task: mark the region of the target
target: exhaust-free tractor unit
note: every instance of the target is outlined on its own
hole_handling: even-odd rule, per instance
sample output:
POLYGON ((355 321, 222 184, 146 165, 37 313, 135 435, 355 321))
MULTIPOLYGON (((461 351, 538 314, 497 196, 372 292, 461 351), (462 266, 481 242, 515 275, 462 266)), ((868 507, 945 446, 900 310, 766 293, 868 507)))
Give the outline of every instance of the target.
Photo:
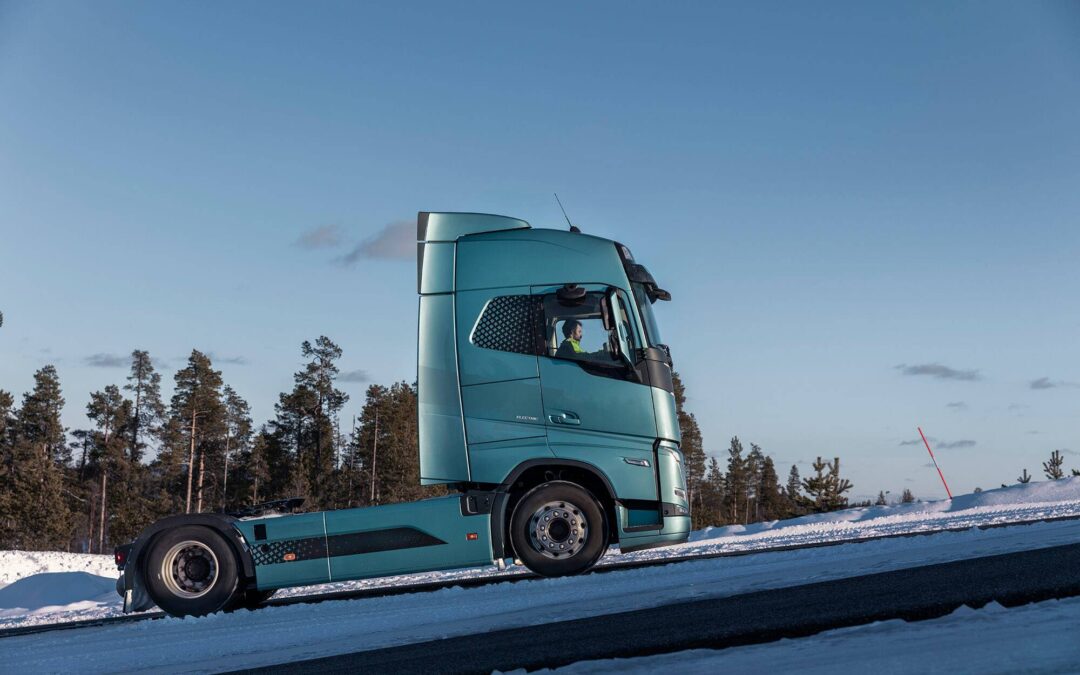
POLYGON ((416 502, 279 516, 243 518, 207 513, 172 516, 149 526, 131 543, 116 549, 125 611, 142 611, 156 605, 171 615, 201 615, 232 607, 256 605, 278 588, 414 572, 520 562, 542 576, 572 575, 589 569, 614 542, 624 552, 687 541, 690 521, 669 350, 662 342, 652 303, 671 298, 623 244, 573 231, 535 229, 515 218, 482 214, 421 212, 418 219, 419 326, 417 368, 421 483, 449 485, 454 494, 416 502))

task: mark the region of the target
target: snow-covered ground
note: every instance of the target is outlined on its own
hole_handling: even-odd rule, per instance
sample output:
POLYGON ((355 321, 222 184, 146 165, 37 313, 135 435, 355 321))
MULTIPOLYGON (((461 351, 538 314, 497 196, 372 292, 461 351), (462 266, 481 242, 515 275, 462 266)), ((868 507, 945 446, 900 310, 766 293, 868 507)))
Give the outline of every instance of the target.
MULTIPOLYGON (((1080 520, 984 530, 972 529, 953 533, 690 562, 584 577, 535 580, 470 589, 452 588, 432 593, 270 608, 194 619, 173 619, 2 639, 5 667, 32 672, 69 671, 76 661, 80 670, 94 672, 152 668, 167 671, 207 671, 256 666, 504 628, 531 625, 663 605, 690 599, 722 596, 973 557, 1080 542, 1080 520), (119 654, 114 646, 122 639, 126 646, 119 654)), ((611 556, 606 562, 724 550, 744 550, 1080 514, 1080 477, 1056 482, 1036 483, 959 497, 952 501, 859 509, 746 527, 715 528, 696 534, 688 544, 626 556, 611 556)), ((111 587, 116 574, 108 556, 101 556, 101 569, 93 561, 71 559, 65 554, 30 554, 10 552, 0 555, 9 585, 0 589, 0 627, 119 614, 119 598, 92 595, 106 580, 111 587), (59 598, 35 593, 58 582, 80 588, 67 606, 59 598), (68 574, 110 570, 80 587, 68 574)), ((495 573, 493 569, 444 572, 295 589, 290 594, 462 578, 495 573)))

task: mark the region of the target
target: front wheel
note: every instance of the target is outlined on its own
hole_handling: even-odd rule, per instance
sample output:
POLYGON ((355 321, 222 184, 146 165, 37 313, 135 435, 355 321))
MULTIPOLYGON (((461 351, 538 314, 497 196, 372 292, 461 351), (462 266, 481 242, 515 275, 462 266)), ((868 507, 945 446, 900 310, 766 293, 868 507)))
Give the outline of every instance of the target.
POLYGON ((591 493, 576 484, 564 481, 553 481, 536 487, 526 494, 517 505, 511 520, 511 542, 518 557, 532 572, 550 577, 578 574, 592 567, 606 549, 608 538, 607 524, 602 506, 591 493))
POLYGON ((173 616, 200 616, 224 609, 234 597, 238 581, 238 567, 236 558, 228 542, 216 532, 206 527, 196 526, 183 526, 163 532, 154 539, 149 550, 145 569, 148 593, 160 609, 173 616))

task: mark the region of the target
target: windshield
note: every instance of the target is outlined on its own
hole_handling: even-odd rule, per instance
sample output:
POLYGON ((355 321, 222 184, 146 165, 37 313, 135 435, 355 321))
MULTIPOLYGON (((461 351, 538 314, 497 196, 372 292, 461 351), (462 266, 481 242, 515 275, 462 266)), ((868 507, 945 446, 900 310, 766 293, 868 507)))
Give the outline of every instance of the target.
POLYGON ((635 282, 631 284, 636 305, 645 328, 645 338, 650 346, 656 346, 662 344, 663 342, 650 300, 643 284, 635 282))

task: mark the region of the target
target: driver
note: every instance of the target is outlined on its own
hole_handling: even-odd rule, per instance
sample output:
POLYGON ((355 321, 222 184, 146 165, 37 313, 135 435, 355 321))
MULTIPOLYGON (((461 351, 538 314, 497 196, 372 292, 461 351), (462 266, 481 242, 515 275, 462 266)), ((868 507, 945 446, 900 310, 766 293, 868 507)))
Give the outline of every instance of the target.
POLYGON ((568 319, 563 324, 562 329, 565 339, 560 345, 556 353, 556 357, 567 358, 581 358, 585 356, 586 352, 580 345, 580 341, 583 335, 583 330, 581 322, 573 319, 568 319))

